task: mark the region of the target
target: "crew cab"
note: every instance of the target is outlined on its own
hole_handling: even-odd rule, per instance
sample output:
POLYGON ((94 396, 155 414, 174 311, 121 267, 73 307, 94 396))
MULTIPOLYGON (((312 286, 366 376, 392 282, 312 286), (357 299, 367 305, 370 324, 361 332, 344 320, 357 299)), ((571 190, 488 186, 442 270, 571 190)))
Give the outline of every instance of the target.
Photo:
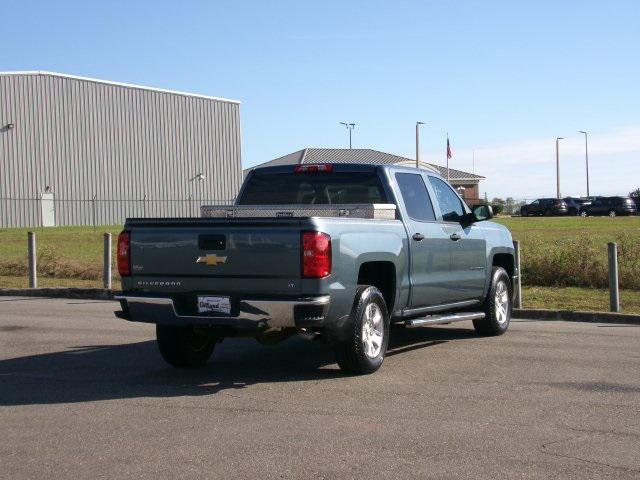
POLYGON ((247 176, 233 206, 202 206, 202 218, 128 219, 118 240, 118 269, 122 279, 121 310, 116 315, 127 320, 155 323, 159 349, 166 362, 179 367, 198 366, 208 362, 216 344, 227 337, 250 336, 268 344, 298 333, 322 339, 333 349, 340 368, 356 374, 375 372, 385 359, 391 322, 411 327, 469 320, 480 335, 502 335, 507 329, 511 318, 513 281, 517 277, 511 233, 504 226, 490 221, 492 209, 484 204, 470 209, 450 185, 434 171, 400 166, 332 163, 317 165, 288 165, 253 169, 247 176))

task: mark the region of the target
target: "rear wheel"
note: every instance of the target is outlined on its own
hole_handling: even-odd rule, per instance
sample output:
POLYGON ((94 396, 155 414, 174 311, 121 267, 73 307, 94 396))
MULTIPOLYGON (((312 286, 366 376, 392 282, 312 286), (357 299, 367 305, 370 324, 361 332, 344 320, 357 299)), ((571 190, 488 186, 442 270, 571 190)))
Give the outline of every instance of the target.
POLYGON ((583 210, 580 212, 580 216, 583 217, 583 218, 588 216, 588 215, 587 211, 583 210))
POLYGON ((485 318, 472 321, 477 334, 490 336, 501 335, 507 331, 510 321, 512 310, 512 287, 511 280, 506 270, 500 267, 494 267, 492 273, 492 282, 486 299, 484 304, 485 318))
POLYGON ((522 209, 521 210, 521 216, 526 217, 530 216, 529 215, 529 213, 528 209, 524 208, 522 209))
POLYGON ((193 327, 184 327, 161 325, 156 325, 156 333, 158 346, 163 359, 168 363, 176 367, 195 367, 204 365, 212 355, 215 346, 216 340, 196 333, 193 327))
POLYGON ((616 213, 615 210, 611 210, 610 212, 609 210, 609 216, 612 217, 616 217, 616 213))
POLYGON ((372 373, 379 369, 383 362, 387 350, 389 333, 389 317, 384 299, 381 293, 375 286, 359 286, 356 293, 354 305, 350 317, 350 324, 347 338, 335 345, 334 350, 337 362, 343 371, 356 374, 363 374, 372 373))

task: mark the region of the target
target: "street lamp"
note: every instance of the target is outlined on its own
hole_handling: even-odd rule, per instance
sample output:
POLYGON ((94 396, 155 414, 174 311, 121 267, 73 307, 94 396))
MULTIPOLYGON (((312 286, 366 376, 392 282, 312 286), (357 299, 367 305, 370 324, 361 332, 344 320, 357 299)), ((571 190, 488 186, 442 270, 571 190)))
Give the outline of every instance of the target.
POLYGON ((584 134, 585 138, 585 151, 586 173, 586 183, 587 197, 591 196, 590 195, 589 188, 589 167, 588 146, 588 132, 584 131, 580 131, 578 132, 584 134))
POLYGON ((556 162, 557 184, 557 198, 559 199, 561 198, 560 189, 560 174, 559 153, 559 141, 565 138, 563 137, 557 137, 556 140, 556 162))
POLYGON ((356 124, 354 123, 340 122, 340 124, 345 126, 347 129, 349 133, 349 149, 353 148, 352 147, 352 133, 351 133, 354 128, 356 124))
POLYGON ((419 127, 420 125, 424 125, 426 123, 422 122, 418 121, 417 123, 416 121, 416 141, 415 139, 416 145, 416 168, 419 168, 420 157, 419 142, 419 127))

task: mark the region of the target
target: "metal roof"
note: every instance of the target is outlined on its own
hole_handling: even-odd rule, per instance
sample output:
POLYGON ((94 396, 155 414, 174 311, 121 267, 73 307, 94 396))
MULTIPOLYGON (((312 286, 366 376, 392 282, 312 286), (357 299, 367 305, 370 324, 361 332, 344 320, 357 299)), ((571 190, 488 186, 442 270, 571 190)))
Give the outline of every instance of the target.
MULTIPOLYGON (((415 165, 415 160, 408 158, 371 149, 344 149, 322 148, 306 148, 275 159, 255 166, 248 169, 261 167, 309 163, 358 163, 381 164, 390 164, 415 165)), ((449 176, 450 180, 483 180, 485 177, 471 173, 451 168, 449 168, 449 176)), ((424 162, 420 162, 422 166, 428 169, 432 169, 445 178, 447 177, 447 167, 424 162)))
POLYGON ((150 91, 199 98, 237 104, 241 103, 240 101, 223 98, 171 90, 157 88, 125 83, 110 81, 53 72, 43 71, 9 71, 5 72, 0 72, 0 76, 23 75, 43 75, 98 83, 135 89, 140 89, 150 91))

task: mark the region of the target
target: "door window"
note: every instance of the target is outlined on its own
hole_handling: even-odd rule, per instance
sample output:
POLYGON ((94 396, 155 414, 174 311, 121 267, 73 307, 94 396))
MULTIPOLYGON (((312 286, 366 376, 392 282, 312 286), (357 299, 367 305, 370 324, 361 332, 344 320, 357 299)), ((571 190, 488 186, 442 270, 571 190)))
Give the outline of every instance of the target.
POLYGON ((408 214, 412 219, 419 221, 435 221, 435 215, 432 203, 422 176, 418 174, 398 173, 395 176, 397 182, 408 214))
POLYGON ((443 221, 452 222, 459 222, 465 212, 461 201, 451 187, 444 181, 436 177, 428 176, 435 193, 437 201, 440 207, 443 221))

